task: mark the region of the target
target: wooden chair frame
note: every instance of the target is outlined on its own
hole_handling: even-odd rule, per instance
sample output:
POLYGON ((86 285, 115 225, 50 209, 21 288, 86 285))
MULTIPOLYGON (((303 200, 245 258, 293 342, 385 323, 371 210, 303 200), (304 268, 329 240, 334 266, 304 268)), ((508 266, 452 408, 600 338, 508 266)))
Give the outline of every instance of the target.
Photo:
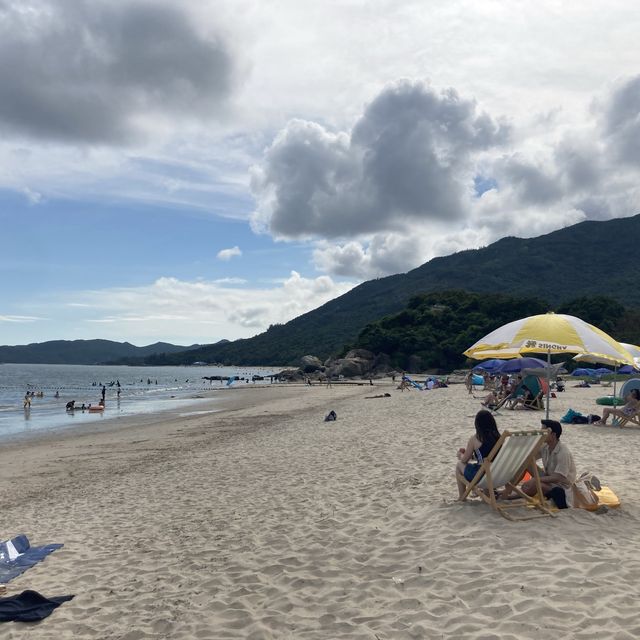
POLYGON ((620 428, 629 426, 640 427, 640 411, 639 411, 629 416, 622 417, 614 416, 612 421, 612 425, 620 428))
POLYGON ((504 517, 513 521, 517 521, 554 515, 546 505, 536 462, 538 454, 548 435, 548 430, 543 429, 532 431, 504 432, 487 457, 483 461, 471 483, 457 471, 456 476, 466 486, 461 500, 464 501, 474 491, 485 502, 504 517), (536 493, 533 497, 525 494, 517 485, 527 470, 531 471, 536 484, 536 493), (509 500, 496 500, 495 491, 508 483, 513 491, 520 498, 509 500), (513 508, 528 508, 529 515, 517 517, 510 512, 513 508), (494 479, 494 468, 499 467, 503 458, 507 459, 499 477, 494 479), (510 443, 522 438, 527 438, 528 442, 520 440, 521 447, 514 452, 508 450, 514 448, 510 443))

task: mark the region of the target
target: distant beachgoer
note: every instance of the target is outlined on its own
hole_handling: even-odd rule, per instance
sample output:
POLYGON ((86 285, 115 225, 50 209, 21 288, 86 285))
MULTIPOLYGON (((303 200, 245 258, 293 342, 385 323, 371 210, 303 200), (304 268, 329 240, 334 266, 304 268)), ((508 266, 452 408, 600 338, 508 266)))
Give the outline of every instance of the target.
POLYGON ((56 392, 54 395, 55 398, 59 398, 60 396, 59 392, 57 389, 56 392))
POLYGON ((473 388, 473 372, 469 371, 465 378, 465 385, 468 391, 468 394, 472 394, 473 388))
POLYGON ((104 399, 101 399, 98 404, 98 406, 103 407, 105 406, 105 402, 104 399))
POLYGON ((72 401, 67 402, 66 407, 66 411, 73 411, 75 408, 75 400, 70 400, 72 401))
POLYGON ((81 410, 84 410, 82 411, 86 410, 86 407, 84 402, 83 402, 81 408, 81 410))
POLYGON ((102 397, 102 402, 104 403, 106 392, 106 388, 103 384, 101 393, 102 397))
POLYGON ((24 398, 24 402, 23 406, 25 409, 29 409, 31 405, 31 400, 30 393, 27 391, 24 398))

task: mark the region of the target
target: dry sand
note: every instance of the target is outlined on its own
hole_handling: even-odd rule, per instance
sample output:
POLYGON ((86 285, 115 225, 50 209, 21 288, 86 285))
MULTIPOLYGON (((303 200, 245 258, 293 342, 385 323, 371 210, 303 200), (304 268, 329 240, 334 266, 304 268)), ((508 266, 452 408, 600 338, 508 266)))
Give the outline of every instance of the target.
MULTIPOLYGON (((47 595, 77 594, 39 625, 0 624, 0 638, 41 639, 92 638, 134 640, 149 638, 357 638, 592 639, 640 637, 640 508, 637 455, 640 431, 582 425, 567 426, 563 438, 573 451, 579 471, 593 470, 621 496, 623 507, 600 514, 571 509, 554 517, 512 524, 478 501, 457 504, 453 469, 456 451, 473 432, 473 417, 480 406, 461 385, 429 392, 399 392, 388 383, 373 387, 274 387, 229 391, 224 412, 177 419, 159 415, 140 424, 112 425, 98 433, 57 435, 29 443, 5 445, 0 450, 0 538, 26 533, 34 545, 63 541, 66 546, 7 585, 9 595, 30 588, 47 595), (322 422, 330 408, 337 412, 337 422, 322 422), (365 399, 388 391, 390 398, 365 399)), ((557 419, 570 407, 587 413, 597 408, 593 401, 604 390, 568 388, 551 406, 557 419)), ((538 427, 541 413, 505 410, 498 417, 499 428, 538 427)))

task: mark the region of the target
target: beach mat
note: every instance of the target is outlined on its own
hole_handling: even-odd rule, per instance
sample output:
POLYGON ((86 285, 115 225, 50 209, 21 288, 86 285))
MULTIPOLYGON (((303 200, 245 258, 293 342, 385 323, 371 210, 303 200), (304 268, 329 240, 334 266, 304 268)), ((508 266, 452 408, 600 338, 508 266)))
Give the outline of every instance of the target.
POLYGON ((29 568, 33 566, 42 560, 56 549, 61 548, 64 544, 52 544, 36 547, 31 546, 26 535, 20 533, 20 535, 0 543, 0 583, 7 583, 14 578, 22 574, 29 568))

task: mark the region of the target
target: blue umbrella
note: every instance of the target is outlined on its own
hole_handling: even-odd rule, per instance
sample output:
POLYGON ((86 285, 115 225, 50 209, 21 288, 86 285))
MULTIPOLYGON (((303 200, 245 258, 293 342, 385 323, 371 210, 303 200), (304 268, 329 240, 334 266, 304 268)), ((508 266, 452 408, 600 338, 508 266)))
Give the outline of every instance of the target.
POLYGON ((501 373, 517 373, 525 369, 543 368, 547 366, 546 362, 540 359, 532 357, 523 357, 505 361, 504 360, 502 366, 497 370, 501 373))
POLYGON ((589 368, 578 368, 573 371, 571 375, 574 376, 593 376, 595 372, 594 371, 593 369, 589 368))
POLYGON ((473 369, 481 369, 490 373, 494 373, 500 370, 500 368, 504 363, 504 361, 499 359, 489 359, 473 367, 473 369))
POLYGON ((619 368, 617 371, 620 374, 631 374, 636 372, 638 370, 628 365, 619 368))
POLYGON ((613 371, 603 367, 595 370, 595 373, 599 375, 606 375, 611 374, 614 372, 613 371))

